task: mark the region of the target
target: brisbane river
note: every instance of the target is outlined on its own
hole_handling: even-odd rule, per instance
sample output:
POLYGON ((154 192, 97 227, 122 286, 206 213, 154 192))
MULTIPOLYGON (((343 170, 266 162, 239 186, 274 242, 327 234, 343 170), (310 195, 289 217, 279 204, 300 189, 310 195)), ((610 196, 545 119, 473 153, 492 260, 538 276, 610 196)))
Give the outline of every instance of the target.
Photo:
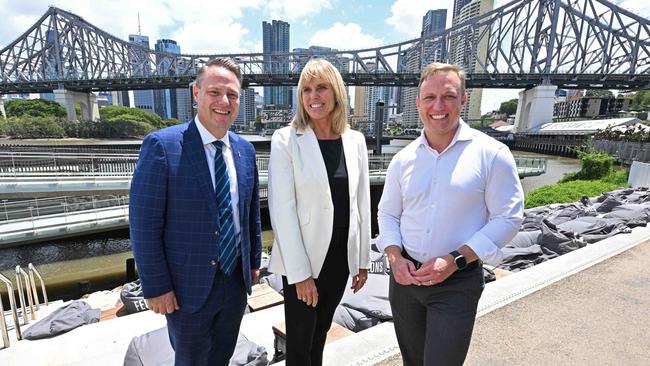
MULTIPOLYGON (((0 272, 12 280, 15 276, 14 267, 18 264, 26 268, 28 263, 33 263, 45 279, 49 299, 68 299, 80 297, 83 291, 92 291, 110 289, 123 284, 126 280, 126 260, 132 257, 128 229, 89 236, 65 239, 21 246, 12 248, 0 249, 0 272)), ((515 157, 526 156, 545 157, 547 161, 547 172, 540 176, 522 179, 523 191, 528 192, 541 186, 555 183, 566 173, 580 170, 580 162, 576 159, 521 152, 514 152, 515 157)), ((270 247, 273 237, 266 211, 262 217, 263 226, 263 241, 265 247, 270 247)), ((2 288, 3 294, 7 290, 2 288)))

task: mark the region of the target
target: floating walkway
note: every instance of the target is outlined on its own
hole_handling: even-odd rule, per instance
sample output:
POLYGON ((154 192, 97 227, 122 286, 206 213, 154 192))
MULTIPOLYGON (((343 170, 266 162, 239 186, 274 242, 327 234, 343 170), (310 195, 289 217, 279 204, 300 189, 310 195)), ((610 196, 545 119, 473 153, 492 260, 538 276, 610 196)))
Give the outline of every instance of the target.
MULTIPOLYGON (((130 183, 138 156, 134 154, 109 154, 105 155, 91 154, 34 153, 0 152, 0 198, 11 198, 19 196, 42 194, 77 194, 87 192, 112 192, 129 191, 130 183)), ((546 172, 546 158, 529 158, 521 157, 515 158, 520 178, 540 175, 546 172)), ((390 161, 390 157, 374 157, 369 158, 370 180, 370 185, 383 185, 387 166, 390 161)), ((260 186, 266 187, 268 180, 268 155, 261 155, 257 157, 260 186)))

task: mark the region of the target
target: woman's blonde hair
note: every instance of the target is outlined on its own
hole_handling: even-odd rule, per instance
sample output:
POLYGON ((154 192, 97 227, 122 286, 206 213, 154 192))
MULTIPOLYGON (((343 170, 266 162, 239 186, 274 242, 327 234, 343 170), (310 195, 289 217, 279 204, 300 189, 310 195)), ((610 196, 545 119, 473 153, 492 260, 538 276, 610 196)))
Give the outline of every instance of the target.
POLYGON ((315 79, 320 79, 326 82, 331 88, 334 94, 335 105, 332 114, 332 130, 338 134, 342 134, 348 126, 347 120, 348 112, 348 101, 346 89, 342 78, 338 70, 329 62, 323 59, 311 59, 305 66, 301 73, 297 90, 297 110, 292 122, 293 127, 301 130, 306 128, 309 124, 310 119, 303 104, 302 96, 305 84, 315 79))

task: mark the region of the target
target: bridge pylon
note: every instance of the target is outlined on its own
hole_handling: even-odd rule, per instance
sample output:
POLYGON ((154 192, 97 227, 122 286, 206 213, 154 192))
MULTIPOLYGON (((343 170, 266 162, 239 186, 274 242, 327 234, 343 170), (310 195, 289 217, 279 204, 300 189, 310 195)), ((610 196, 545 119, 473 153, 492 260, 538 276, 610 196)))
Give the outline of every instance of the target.
POLYGON ((80 117, 84 120, 93 121, 99 119, 99 110, 96 96, 91 92, 81 92, 62 89, 56 89, 54 92, 56 102, 63 106, 66 110, 68 120, 76 120, 80 117), (77 116, 75 107, 78 103, 81 107, 81 115, 82 116, 77 116))
POLYGON ((542 125, 553 121, 553 109, 555 96, 555 92, 558 86, 547 84, 543 84, 528 90, 520 91, 515 120, 515 132, 522 132, 532 128, 538 127, 542 125))
POLYGON ((0 95, 0 115, 1 117, 6 119, 6 114, 4 106, 4 103, 2 98, 0 95))

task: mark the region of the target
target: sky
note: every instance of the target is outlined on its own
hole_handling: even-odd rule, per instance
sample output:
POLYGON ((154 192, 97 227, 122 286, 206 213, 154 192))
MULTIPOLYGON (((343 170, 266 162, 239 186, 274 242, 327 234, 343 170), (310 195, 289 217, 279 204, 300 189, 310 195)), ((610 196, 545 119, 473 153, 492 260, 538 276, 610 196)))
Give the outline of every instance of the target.
MULTIPOLYGON (((336 48, 341 50, 365 48, 390 44, 419 37, 423 15, 430 9, 448 9, 447 24, 451 26, 451 10, 454 0, 369 0, 365 1, 343 0, 107 0, 0 0, 0 50, 19 37, 45 13, 49 6, 55 6, 79 15, 87 21, 119 38, 127 40, 129 34, 138 34, 138 13, 141 34, 149 36, 151 48, 157 39, 166 38, 176 40, 181 48, 181 53, 200 54, 218 54, 262 51, 262 22, 276 19, 290 22, 290 48, 305 48, 314 45, 336 48)), ((483 94, 482 113, 499 108, 500 102, 517 97, 518 90, 493 89, 483 94)), ((613 0, 617 5, 650 19, 650 0, 613 0)), ((495 0, 495 6, 506 4, 507 0, 495 0)))

